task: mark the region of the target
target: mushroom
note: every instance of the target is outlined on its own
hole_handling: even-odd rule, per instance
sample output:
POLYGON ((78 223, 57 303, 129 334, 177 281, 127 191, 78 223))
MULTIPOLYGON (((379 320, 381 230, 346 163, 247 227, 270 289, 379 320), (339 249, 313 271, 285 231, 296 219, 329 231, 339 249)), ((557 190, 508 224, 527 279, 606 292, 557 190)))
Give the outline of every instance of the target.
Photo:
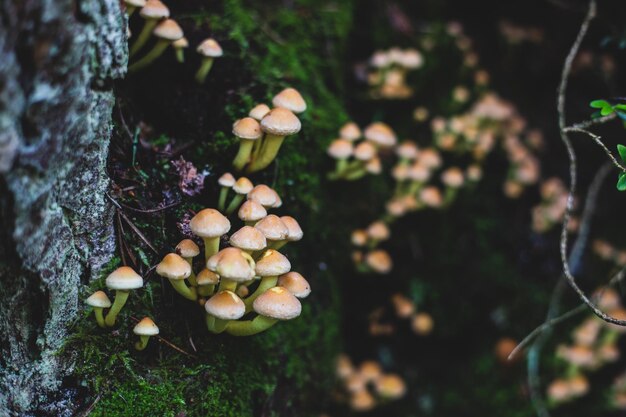
POLYGON ((280 203, 280 198, 275 190, 264 184, 260 184, 256 186, 248 193, 247 198, 249 200, 255 201, 260 204, 267 209, 268 208, 273 208, 277 207, 280 203))
POLYGON ((156 273, 160 276, 168 279, 174 289, 185 298, 193 301, 197 300, 197 294, 195 289, 188 287, 184 280, 190 276, 191 270, 189 263, 176 253, 171 253, 166 255, 156 268, 156 273))
POLYGON ((215 273, 205 268, 199 273, 196 278, 198 287, 198 294, 202 296, 208 296, 214 293, 215 285, 219 283, 219 276, 215 273))
POLYGON ((97 291, 94 293, 85 300, 85 303, 89 306, 93 307, 95 317, 98 325, 103 328, 107 326, 104 321, 103 313, 103 309, 111 307, 111 302, 110 300, 104 291, 97 291))
POLYGON ((218 201, 218 211, 224 211, 229 189, 233 187, 236 181, 231 173, 225 173, 218 179, 218 183, 221 187, 218 201))
POLYGON ((226 290, 235 291, 238 284, 252 280, 255 275, 255 263, 251 256, 247 253, 238 248, 230 247, 222 250, 207 260, 207 269, 216 273, 220 276, 220 280, 219 291, 226 290))
POLYGON ((256 251, 260 251, 266 248, 267 242, 265 235, 258 229, 250 226, 244 226, 236 232, 230 237, 230 242, 231 246, 238 248, 250 254, 256 251))
POLYGON ((281 243, 286 240, 289 234, 289 230, 286 224, 276 215, 270 214, 256 223, 254 227, 260 231, 261 231, 268 241, 268 247, 276 249, 278 245, 282 247, 281 243))
POLYGON ((261 121, 270 111, 270 107, 265 104, 258 104, 249 112, 248 116, 258 121, 261 121))
POLYGON ((432 318, 429 314, 425 313, 419 313, 414 315, 411 321, 411 326, 413 330, 416 334, 424 336, 430 334, 432 331, 434 326, 434 322, 432 318))
POLYGON ((375 400, 373 396, 365 389, 361 390, 353 393, 350 398, 350 406, 352 410, 359 411, 368 411, 374 408, 375 404, 375 400))
POLYGON ((259 203, 253 200, 248 200, 242 204, 238 212, 238 216, 246 225, 250 226, 255 224, 260 220, 267 216, 267 212, 265 208, 259 203))
POLYGON ((159 334, 159 329, 153 320, 148 317, 144 317, 133 329, 133 333, 139 336, 140 339, 135 345, 136 350, 140 351, 144 350, 147 346, 150 337, 154 336, 159 334))
POLYGON ((233 133, 239 140, 239 150, 233 162, 233 167, 240 172, 249 161, 252 151, 253 145, 262 138, 263 134, 259 122, 250 116, 236 121, 233 126, 233 133))
POLYGON ((390 231, 386 223, 380 220, 374 222, 369 225, 366 232, 370 240, 370 248, 374 247, 380 242, 389 239, 390 235, 390 231))
POLYGON ((128 71, 131 72, 135 72, 149 65, 161 55, 170 44, 175 41, 183 38, 183 32, 179 25, 172 19, 166 19, 160 23, 154 28, 153 33, 157 40, 157 41, 153 48, 141 59, 129 66, 128 71))
POLYGON ((217 41, 211 38, 208 38, 201 43, 196 49, 199 54, 203 56, 201 65, 196 73, 195 78, 199 84, 203 84, 205 81, 207 76, 211 69, 213 64, 214 58, 221 57, 223 54, 222 48, 217 41))
POLYGON ((219 292, 211 297, 205 304, 205 309, 207 313, 207 326, 209 330, 214 333, 219 333, 223 332, 230 320, 236 320, 242 317, 245 313, 245 306, 242 300, 233 292, 228 290, 224 290, 219 292))
POLYGON ((348 160, 353 153, 353 146, 352 142, 346 139, 339 138, 331 142, 327 150, 329 156, 337 161, 336 164, 335 171, 329 175, 329 178, 332 179, 340 178, 346 170, 348 166, 348 160))
POLYGON ((141 8, 145 6, 146 4, 146 0, 124 0, 124 3, 126 7, 126 13, 129 18, 134 12, 137 8, 141 8))
POLYGON ((280 244, 274 245, 275 249, 279 249, 288 242, 293 242, 301 240, 303 237, 303 231, 300 226, 296 219, 290 216, 281 216, 280 219, 287 228, 288 230, 288 234, 285 240, 280 244))
POLYGON ((406 386, 403 379, 399 376, 395 374, 385 374, 387 375, 382 375, 374 381, 374 386, 377 394, 384 398, 389 399, 397 399, 402 397, 406 392, 406 386))
POLYGON ((286 88, 279 93, 273 98, 272 103, 276 107, 281 107, 291 111, 296 114, 304 112, 307 108, 306 102, 298 91, 293 88, 286 88))
POLYGON ((245 301, 247 310, 249 310, 254 300, 270 288, 275 287, 278 280, 278 276, 285 274, 290 271, 291 265, 288 259, 278 251, 269 248, 256 263, 255 270, 256 275, 260 276, 261 280, 257 288, 245 301))
POLYGON ((292 271, 287 273, 280 276, 277 282, 278 286, 284 287, 292 293, 296 297, 301 299, 305 298, 310 294, 311 290, 310 286, 308 282, 302 275, 294 271, 292 271))
POLYGON ((113 271, 106 279, 105 283, 108 288, 116 291, 114 302, 105 318, 105 323, 108 327, 112 327, 115 324, 116 318, 126 302, 128 298, 130 290, 141 288, 143 285, 143 278, 135 272, 132 268, 126 266, 122 266, 113 271))
POLYGON ((254 155, 250 164, 247 170, 249 172, 255 172, 264 169, 275 159, 286 136, 292 135, 299 132, 301 128, 301 123, 297 116, 290 110, 280 107, 271 110, 261 121, 261 128, 266 135, 263 144, 260 148, 258 155, 254 155))
POLYGON ((374 250, 366 254, 365 260, 368 266, 374 271, 378 273, 385 274, 389 273, 392 268, 392 261, 389 255, 386 251, 380 249, 378 250, 374 250))
POLYGON ((289 320, 299 316, 301 312, 301 305, 298 299, 286 289, 282 287, 274 287, 269 289, 255 299, 253 306, 254 311, 259 315, 252 320, 244 321, 231 321, 226 328, 227 333, 237 336, 244 336, 256 334, 266 330, 275 324, 278 320, 289 320))
POLYGON ((193 258, 199 255, 200 251, 199 247, 192 240, 188 239, 184 239, 177 245, 175 249, 176 253, 186 260, 189 264, 191 269, 191 273, 188 279, 192 286, 196 286, 196 278, 195 274, 193 270, 193 258))
POLYGON ((382 122, 375 122, 367 126, 364 132, 364 136, 366 140, 374 144, 378 147, 393 147, 396 143, 396 136, 393 130, 386 124, 382 122))
POLYGON ((343 125, 339 131, 340 138, 353 142, 360 138, 362 135, 361 131, 357 124, 353 122, 348 122, 343 125))
POLYGON ((131 47, 129 53, 129 57, 133 57, 145 44, 159 21, 170 17, 170 10, 159 0, 148 0, 144 6, 140 9, 140 16, 145 19, 144 25, 139 35, 131 47))
POLYGON ((189 224, 193 233, 203 239, 205 246, 205 260, 208 260, 212 256, 219 251, 220 237, 228 232, 231 226, 229 220, 218 211, 214 209, 208 208, 200 211, 192 218, 189 224))
POLYGON ((177 40, 176 40, 172 43, 172 47, 174 48, 176 58, 179 63, 184 63, 184 49, 188 48, 189 44, 188 40, 183 36, 183 37, 177 40))
POLYGON ((254 187, 252 183, 247 177, 242 177, 237 180, 233 186, 233 190, 234 190, 236 194, 231 202, 226 209, 226 214, 230 214, 234 212, 239 207, 241 203, 247 195, 254 187))

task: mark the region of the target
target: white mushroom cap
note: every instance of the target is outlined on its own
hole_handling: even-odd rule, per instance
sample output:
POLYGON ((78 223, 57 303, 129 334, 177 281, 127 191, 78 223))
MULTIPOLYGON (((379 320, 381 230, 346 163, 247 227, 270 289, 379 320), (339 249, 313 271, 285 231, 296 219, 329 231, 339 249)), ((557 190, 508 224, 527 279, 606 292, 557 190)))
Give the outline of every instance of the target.
POLYGON ((380 122, 375 122, 366 127, 364 133, 365 139, 378 145, 384 147, 388 147, 392 146, 396 144, 396 136, 394 132, 387 124, 380 122))
POLYGON ((328 155, 335 159, 345 159, 351 156, 353 152, 353 146, 352 142, 346 139, 339 138, 341 139, 336 139, 331 142, 327 150, 328 155))
POLYGON ((362 132, 356 123, 352 122, 348 122, 339 130, 339 134, 341 138, 352 142, 358 139, 362 136, 362 132))
POLYGON ((218 180, 218 184, 223 187, 231 187, 235 184, 236 180, 232 174, 227 172, 222 175, 218 180))
POLYGON ((148 0, 145 4, 140 11, 140 15, 145 19, 161 19, 168 18, 170 14, 169 9, 161 1, 157 0, 148 0))
POLYGON ((248 251, 255 251, 265 249, 267 243, 265 235, 259 230, 250 226, 244 226, 236 232, 230 237, 230 244, 235 247, 248 251))
POLYGON ((223 51, 221 47, 218 42, 214 39, 208 38, 201 43, 196 49, 197 52, 205 57, 210 58, 215 58, 223 56, 223 51))
POLYGON ((122 266, 114 271, 107 277, 105 281, 107 288, 114 290, 129 290, 141 288, 143 285, 143 281, 142 277, 135 272, 132 268, 126 266, 122 266))
POLYGON ((256 274, 262 277, 267 276, 278 276, 286 273, 290 271, 291 265, 289 261, 286 257, 276 250, 268 249, 257 262, 255 268, 256 274))
POLYGON ((286 289, 282 287, 273 287, 266 291, 254 300, 253 305, 253 309, 260 315, 280 320, 288 320, 299 316, 301 312, 301 304, 297 298, 286 289))
POLYGON ((172 280, 183 280, 191 275, 191 267, 188 262, 183 259, 182 257, 175 253, 170 253, 165 256, 161 262, 157 265, 156 272, 158 275, 172 280))
POLYGON ((197 274, 196 279, 197 284, 200 286, 215 284, 219 283, 219 276, 215 273, 205 268, 197 274))
POLYGON ((85 303, 89 306, 99 308, 109 308, 112 304, 110 300, 104 291, 96 291, 85 300, 85 303))
POLYGON ((200 249, 197 244, 190 239, 184 239, 175 247, 176 251, 181 257, 186 258, 192 258, 196 256, 200 253, 200 249))
POLYGON ((302 275, 294 271, 292 271, 280 276, 278 280, 278 285, 285 288, 292 293, 295 297, 300 298, 306 298, 311 292, 310 284, 308 282, 302 275))
POLYGON ((230 247, 221 250, 216 254, 210 257, 206 265, 208 269, 216 273, 222 278, 229 279, 238 282, 245 282, 255 277, 255 262, 249 255, 238 248, 230 247))
POLYGON ((233 134, 239 138, 250 140, 257 140, 263 136, 259 122, 255 119, 251 117, 245 117, 238 120, 233 124, 233 134))
POLYGON ((358 144, 355 148, 353 153, 355 158, 361 161, 368 161, 372 159, 376 156, 377 152, 375 147, 372 143, 364 141, 358 144))
POLYGON ((257 202, 253 200, 248 200, 243 203, 238 212, 239 218, 244 221, 257 221, 267 216, 267 212, 265 208, 257 202))
POLYGON ((266 133, 278 136, 288 136, 299 132, 301 128, 301 122, 295 114, 286 108, 278 107, 271 110, 261 121, 261 128, 266 133))
POLYGON ((258 222, 257 222, 254 227, 259 230, 265 235, 266 239, 274 241, 286 240, 289 233, 289 229, 277 215, 270 214, 258 222))
POLYGON ((283 216, 279 218, 288 229, 288 234, 285 240, 292 241, 300 241, 303 237, 303 231, 300 226, 298 222, 293 217, 289 216, 283 216))
POLYGON ((300 113, 304 112, 307 108, 306 102, 298 91, 293 88, 286 88, 278 94, 273 98, 272 103, 275 107, 281 107, 289 110, 295 113, 300 113))
POLYGON ((264 184, 259 184, 252 189, 247 195, 247 199, 255 201, 261 205, 266 208, 271 207, 275 207, 279 200, 280 200, 278 195, 275 190, 264 184))
POLYGON ((172 19, 166 19, 161 22, 154 28, 153 33, 155 37, 170 41, 175 41, 183 38, 184 34, 181 27, 179 26, 177 22, 172 19))
POLYGON ((200 211, 192 218, 189 225, 193 233, 201 237, 209 238, 218 237, 228 232, 231 226, 229 220, 217 210, 209 208, 200 211))
POLYGON ((265 104, 258 104, 251 110, 250 111, 248 115, 254 119, 258 121, 261 121, 270 111, 270 107, 265 104))
POLYGON ((152 319, 148 317, 144 317, 133 329, 133 333, 140 336, 154 336, 159 334, 159 329, 152 319))
POLYGON ((144 7, 146 4, 146 0, 124 0, 124 2, 127 6, 136 7, 144 7))
POLYGON ((245 177, 240 177, 235 183, 233 186, 233 190, 238 194, 240 194, 247 195, 254 187, 253 183, 247 178, 245 177))
POLYGON ((222 291, 212 296, 205 304, 205 309, 208 314, 223 320, 236 320, 242 317, 245 313, 245 304, 236 294, 230 291, 222 291))

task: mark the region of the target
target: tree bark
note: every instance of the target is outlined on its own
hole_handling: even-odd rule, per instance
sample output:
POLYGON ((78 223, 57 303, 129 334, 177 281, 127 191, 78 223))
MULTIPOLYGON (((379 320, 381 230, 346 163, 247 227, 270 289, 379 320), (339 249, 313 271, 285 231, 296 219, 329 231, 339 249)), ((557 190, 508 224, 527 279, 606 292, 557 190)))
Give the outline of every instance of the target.
POLYGON ((110 260, 114 250, 111 207, 106 196, 108 184, 106 165, 111 128, 111 114, 114 102, 113 81, 123 76, 126 70, 127 54, 125 16, 117 0, 10 0, 0 4, 0 226, 0 416, 71 416, 76 406, 77 394, 71 390, 61 388, 63 379, 71 374, 73 361, 62 349, 72 323, 76 319, 84 294, 80 294, 82 284, 98 277, 99 269, 110 260))

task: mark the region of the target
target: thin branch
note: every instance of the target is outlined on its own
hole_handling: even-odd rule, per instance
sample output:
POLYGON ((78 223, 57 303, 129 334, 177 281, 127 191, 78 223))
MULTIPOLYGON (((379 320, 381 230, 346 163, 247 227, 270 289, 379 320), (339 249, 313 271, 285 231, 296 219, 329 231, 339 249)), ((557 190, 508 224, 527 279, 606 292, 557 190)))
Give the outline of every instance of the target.
POLYGON ((565 128, 566 131, 570 129, 576 128, 581 129, 587 129, 593 126, 603 124, 616 118, 616 113, 612 113, 608 115, 601 117, 580 122, 565 128))
POLYGON ((573 126, 564 129, 565 133, 574 132, 583 133, 587 135, 592 138, 592 140, 602 148, 615 167, 616 167, 623 172, 626 172, 626 168, 621 164, 616 159, 611 152, 601 140, 601 137, 587 130, 573 126))

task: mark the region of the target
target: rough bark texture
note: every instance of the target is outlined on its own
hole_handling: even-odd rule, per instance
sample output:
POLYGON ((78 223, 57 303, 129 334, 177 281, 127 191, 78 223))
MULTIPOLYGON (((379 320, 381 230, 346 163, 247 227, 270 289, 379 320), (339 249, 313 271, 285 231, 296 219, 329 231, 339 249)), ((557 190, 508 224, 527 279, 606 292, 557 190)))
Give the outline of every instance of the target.
POLYGON ((110 206, 106 198, 108 179, 105 172, 110 133, 113 102, 112 81, 124 75, 126 64, 125 19, 116 0, 14 0, 1 3, 0 10, 0 169, 4 176, 0 182, 0 216, 3 229, 0 239, 0 415, 22 416, 43 415, 63 416, 73 414, 75 393, 59 390, 62 381, 72 370, 72 360, 59 352, 79 311, 81 285, 96 276, 100 267, 110 259, 114 249, 110 206))

